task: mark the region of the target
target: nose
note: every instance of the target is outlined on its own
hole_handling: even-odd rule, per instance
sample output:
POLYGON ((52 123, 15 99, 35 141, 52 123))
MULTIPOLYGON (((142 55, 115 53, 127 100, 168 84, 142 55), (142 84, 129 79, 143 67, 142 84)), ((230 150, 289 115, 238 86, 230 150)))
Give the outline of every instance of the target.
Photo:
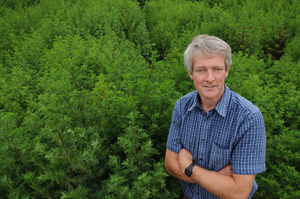
POLYGON ((205 78, 205 81, 209 82, 213 82, 215 79, 214 75, 212 70, 208 70, 205 78))

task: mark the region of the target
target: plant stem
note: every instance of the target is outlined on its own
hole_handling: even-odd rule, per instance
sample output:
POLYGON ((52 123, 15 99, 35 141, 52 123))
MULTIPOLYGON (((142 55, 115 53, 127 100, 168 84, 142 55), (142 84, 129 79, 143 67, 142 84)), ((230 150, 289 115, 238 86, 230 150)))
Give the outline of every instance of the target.
POLYGON ((74 176, 73 171, 71 167, 71 164, 69 160, 67 154, 67 150, 66 152, 64 141, 58 128, 54 120, 53 121, 53 122, 58 132, 58 134, 60 138, 61 142, 65 152, 65 154, 67 158, 66 160, 68 163, 71 174, 71 178, 75 177, 74 176))

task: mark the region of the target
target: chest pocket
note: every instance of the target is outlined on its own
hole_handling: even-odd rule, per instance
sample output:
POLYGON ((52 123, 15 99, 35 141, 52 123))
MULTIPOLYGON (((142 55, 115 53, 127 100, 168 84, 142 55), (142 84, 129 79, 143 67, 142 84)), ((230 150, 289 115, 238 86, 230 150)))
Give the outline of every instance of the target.
POLYGON ((226 149, 219 147, 217 144, 213 143, 212 146, 211 152, 209 160, 209 166, 210 170, 216 171, 216 172, 223 168, 224 167, 230 164, 231 164, 231 150, 230 148, 226 149))

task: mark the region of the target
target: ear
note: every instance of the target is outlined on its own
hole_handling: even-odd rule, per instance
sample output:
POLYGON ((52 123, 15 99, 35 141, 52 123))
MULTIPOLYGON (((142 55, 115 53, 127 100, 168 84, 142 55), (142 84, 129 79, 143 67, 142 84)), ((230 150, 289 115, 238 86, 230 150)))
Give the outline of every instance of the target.
POLYGON ((227 70, 228 73, 229 71, 229 70, 231 67, 231 65, 230 65, 227 70))
POLYGON ((193 79, 192 73, 191 75, 190 72, 186 69, 191 79, 193 79))
POLYGON ((229 70, 231 66, 231 64, 225 72, 226 72, 226 77, 225 78, 228 76, 229 70))

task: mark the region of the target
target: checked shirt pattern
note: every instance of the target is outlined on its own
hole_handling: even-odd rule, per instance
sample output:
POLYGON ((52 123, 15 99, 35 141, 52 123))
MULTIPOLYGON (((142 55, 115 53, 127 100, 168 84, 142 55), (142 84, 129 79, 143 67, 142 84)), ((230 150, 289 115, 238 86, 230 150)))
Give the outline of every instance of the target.
MULTIPOLYGON (((167 144, 167 148, 172 151, 178 153, 184 147, 192 153, 196 165, 208 170, 217 171, 230 164, 232 165, 232 169, 234 174, 248 175, 257 174, 265 171, 266 133, 263 118, 260 110, 249 101, 232 91, 225 85, 225 92, 215 108, 207 113, 201 108, 201 100, 197 91, 185 95, 176 102, 172 117, 167 144)), ((207 191, 197 184, 193 184, 181 181, 182 188, 186 195, 191 198, 220 198, 207 191)), ((249 198, 253 196, 258 187, 255 181, 254 182, 249 198)))

